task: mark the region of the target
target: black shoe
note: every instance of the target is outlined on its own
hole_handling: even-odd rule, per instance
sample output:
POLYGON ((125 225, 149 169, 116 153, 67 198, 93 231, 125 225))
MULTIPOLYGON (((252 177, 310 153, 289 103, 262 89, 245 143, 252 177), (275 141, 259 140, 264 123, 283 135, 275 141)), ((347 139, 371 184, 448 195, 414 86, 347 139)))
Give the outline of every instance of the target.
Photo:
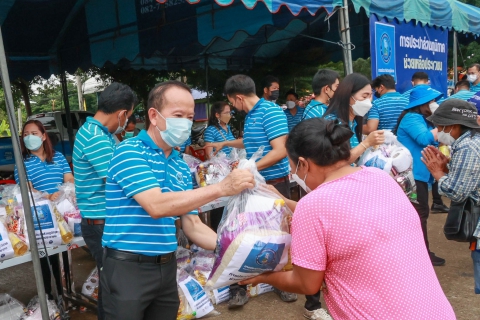
POLYGON ((247 303, 249 299, 246 292, 244 288, 239 288, 231 297, 228 303, 228 309, 233 309, 241 307, 247 303))
POLYGON ((431 213, 448 213, 449 209, 448 207, 443 204, 433 204, 431 208, 431 213))
POLYGON ((438 257, 432 252, 429 252, 430 259, 432 263, 433 266, 443 266, 445 263, 446 262, 445 259, 438 257))

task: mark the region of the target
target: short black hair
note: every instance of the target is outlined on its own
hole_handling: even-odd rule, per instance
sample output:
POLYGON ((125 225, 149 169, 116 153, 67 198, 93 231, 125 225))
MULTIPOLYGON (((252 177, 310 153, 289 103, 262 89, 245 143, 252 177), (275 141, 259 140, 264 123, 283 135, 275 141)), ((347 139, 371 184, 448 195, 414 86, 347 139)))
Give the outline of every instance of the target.
POLYGON ((165 97, 165 92, 169 89, 175 87, 183 89, 191 94, 191 90, 189 86, 182 82, 174 80, 170 80, 156 85, 150 92, 149 94, 147 107, 148 109, 153 108, 160 111, 162 110, 166 100, 165 97))
POLYGON ((474 67, 478 70, 476 71, 480 71, 480 64, 479 63, 475 63, 469 66, 471 67, 468 68, 472 68, 474 67))
POLYGON ((455 89, 459 88, 461 87, 470 89, 470 85, 471 86, 469 81, 465 80, 462 80, 458 81, 455 85, 455 89))
POLYGON ((326 86, 332 86, 338 78, 339 79, 340 79, 340 75, 335 71, 327 69, 321 69, 317 71, 317 72, 314 76, 312 82, 312 88, 313 92, 315 95, 319 95, 321 93, 321 89, 326 86))
POLYGON ((298 100, 299 96, 294 90, 295 89, 290 89, 290 90, 286 92, 285 97, 286 99, 288 96, 289 95, 294 95, 297 100, 298 100))
POLYGON ((224 93, 228 96, 232 96, 236 94, 241 94, 247 96, 251 96, 256 94, 256 90, 254 80, 247 75, 239 74, 231 77, 227 79, 224 89, 224 93))
POLYGON ((100 95, 98 105, 98 110, 106 114, 112 114, 120 110, 132 110, 134 106, 138 103, 137 97, 131 88, 127 85, 116 82, 112 82, 100 95))
POLYGON ((387 89, 395 89, 395 80, 392 75, 386 74, 382 74, 374 79, 371 84, 373 88, 378 88, 382 85, 387 89))
POLYGON ((128 119, 127 122, 127 126, 131 123, 136 124, 136 117, 133 113, 128 119))
POLYGON ((286 143, 286 147, 289 158, 297 164, 299 157, 312 160, 317 166, 330 166, 340 161, 350 159, 350 147, 349 139, 354 135, 347 124, 341 124, 339 120, 327 120, 323 118, 312 118, 302 121, 294 127, 288 136, 286 143))
POLYGON ((262 82, 263 88, 268 88, 274 83, 278 83, 279 85, 279 79, 277 77, 270 75, 269 75, 265 77, 262 82))
POLYGON ((415 72, 412 76, 411 81, 419 80, 423 80, 428 81, 429 79, 429 77, 427 73, 420 71, 419 72, 415 72))

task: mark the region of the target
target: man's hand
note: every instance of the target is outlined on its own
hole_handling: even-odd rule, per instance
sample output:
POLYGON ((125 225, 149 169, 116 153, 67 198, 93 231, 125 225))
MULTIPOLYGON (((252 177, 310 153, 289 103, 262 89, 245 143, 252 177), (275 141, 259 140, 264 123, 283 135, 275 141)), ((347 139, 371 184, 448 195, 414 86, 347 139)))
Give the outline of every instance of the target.
POLYGON ((235 169, 223 180, 218 184, 221 189, 223 196, 230 196, 238 194, 242 191, 248 188, 251 189, 255 186, 254 176, 250 171, 242 169, 235 169))
POLYGON ((427 168, 437 181, 440 178, 448 172, 447 165, 449 161, 447 157, 440 152, 439 150, 432 146, 427 146, 422 152, 422 156, 421 160, 427 167, 427 168))

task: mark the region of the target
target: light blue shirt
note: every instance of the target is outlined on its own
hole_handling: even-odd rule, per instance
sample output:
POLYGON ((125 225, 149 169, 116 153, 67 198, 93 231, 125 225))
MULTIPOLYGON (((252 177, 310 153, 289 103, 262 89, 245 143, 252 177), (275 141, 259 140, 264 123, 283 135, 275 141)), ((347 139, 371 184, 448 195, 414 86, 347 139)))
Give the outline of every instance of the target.
POLYGON ((458 99, 462 100, 467 101, 475 95, 475 92, 467 90, 461 90, 456 93, 444 99, 439 100, 438 103, 439 104, 440 104, 444 101, 451 99, 458 99))
MULTIPOLYGON (((24 160, 26 168, 27 178, 32 184, 34 189, 51 194, 58 191, 58 185, 59 185, 64 183, 64 174, 71 173, 71 170, 65 157, 59 152, 55 152, 51 164, 46 161, 42 161, 37 156, 33 155, 24 160)), ((15 166, 14 174, 17 185, 19 182, 17 167, 15 166)))
POLYGON ((191 142, 191 137, 189 137, 180 147, 180 152, 184 153, 186 148, 187 147, 191 145, 192 141, 191 142))
POLYGON ((74 175, 77 203, 83 218, 97 219, 101 219, 105 218, 105 179, 107 174, 108 166, 113 154, 116 144, 112 134, 107 130, 109 129, 92 117, 88 117, 83 126, 77 132, 74 146, 73 157, 74 175))
POLYGON ((303 116, 305 109, 298 106, 294 106, 297 111, 295 115, 292 115, 289 109, 284 110, 285 115, 286 115, 288 126, 288 131, 290 132, 296 125, 302 121, 303 116))
MULTIPOLYGON (((156 145, 145 130, 141 130, 138 136, 124 141, 118 145, 109 166, 106 185, 106 218, 102 242, 103 246, 119 250, 152 256, 161 255, 175 251, 177 247, 176 230, 175 223, 176 217, 169 217, 154 219, 145 211, 133 197, 138 194, 153 188, 161 188, 162 193, 192 190, 192 180, 190 170, 178 151, 173 150, 168 158, 164 154, 163 150, 156 145)), ((198 214, 195 209, 191 214, 198 214)))
POLYGON ((316 100, 312 99, 305 109, 303 115, 302 120, 304 120, 314 118, 322 118, 325 113, 327 110, 328 106, 323 103, 316 100))
POLYGON ((474 93, 476 93, 480 91, 480 82, 476 85, 471 84, 470 91, 474 93))
POLYGON ((400 115, 403 111, 405 107, 409 104, 409 100, 397 92, 391 92, 383 95, 372 103, 372 107, 369 112, 367 116, 367 120, 375 119, 379 121, 378 130, 392 130, 396 127, 398 119, 400 115))
MULTIPOLYGON (((288 129, 287 120, 283 110, 274 103, 261 98, 245 118, 243 142, 247 153, 247 158, 250 158, 261 146, 265 147, 261 159, 273 149, 270 144, 270 141, 288 134, 288 129)), ((289 173, 289 164, 286 157, 281 160, 270 167, 260 171, 260 173, 267 181, 287 176, 289 173)))
MULTIPOLYGON (((232 133, 231 129, 229 125, 227 125, 227 129, 226 131, 223 127, 219 127, 210 125, 211 126, 208 126, 204 133, 204 141, 212 143, 212 142, 216 142, 231 141, 236 140, 232 133)), ((225 148, 221 149, 225 154, 229 155, 231 151, 231 147, 224 147, 225 148)))

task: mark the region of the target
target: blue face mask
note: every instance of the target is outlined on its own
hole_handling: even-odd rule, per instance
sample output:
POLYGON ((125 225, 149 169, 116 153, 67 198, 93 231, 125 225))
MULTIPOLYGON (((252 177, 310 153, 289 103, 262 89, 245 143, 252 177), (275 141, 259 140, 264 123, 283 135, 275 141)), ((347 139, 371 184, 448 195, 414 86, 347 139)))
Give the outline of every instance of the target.
POLYGON ((134 135, 134 131, 129 132, 125 131, 123 138, 125 139, 132 138, 134 135))
POLYGON ((166 143, 171 147, 181 146, 189 137, 191 134, 191 128, 193 123, 191 120, 184 118, 166 118, 162 116, 158 110, 155 111, 166 121, 166 130, 162 131, 156 126, 156 128, 159 132, 164 142, 166 143))
POLYGON ((32 151, 36 151, 42 146, 43 142, 41 138, 35 135, 28 135, 23 138, 25 145, 26 148, 32 151))

